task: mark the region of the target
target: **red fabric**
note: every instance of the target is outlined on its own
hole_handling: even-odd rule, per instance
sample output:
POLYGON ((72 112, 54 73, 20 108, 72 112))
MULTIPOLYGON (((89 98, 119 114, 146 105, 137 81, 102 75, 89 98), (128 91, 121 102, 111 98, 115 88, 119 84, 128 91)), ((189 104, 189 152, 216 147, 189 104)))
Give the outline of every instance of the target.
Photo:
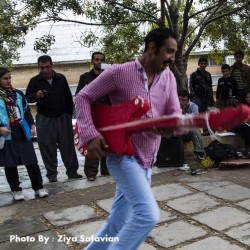
MULTIPOLYGON (((96 104, 92 105, 92 115, 93 121, 97 129, 101 127, 123 123, 124 124, 131 121, 140 119, 149 109, 149 103, 145 100, 139 97, 135 97, 129 101, 119 105, 112 106, 108 106, 104 104, 96 104)), ((108 133, 103 132, 102 134, 105 138, 106 142, 113 153, 121 154, 134 155, 134 149, 131 142, 131 132, 126 129, 112 131, 111 136, 109 131, 108 133)), ((76 123, 74 134, 75 133, 74 139, 77 147, 83 155, 87 155, 87 145, 81 146, 79 145, 79 141, 78 128, 76 123)))
POLYGON ((10 123, 10 124, 12 127, 16 127, 20 126, 19 121, 20 120, 15 120, 15 121, 10 123))
MULTIPOLYGON (((162 116, 155 118, 151 118, 141 119, 141 116, 147 112, 149 108, 148 102, 144 100, 144 102, 139 98, 137 97, 121 105, 109 106, 102 104, 96 104, 92 106, 92 113, 93 121, 97 129, 104 137, 108 145, 111 152, 119 154, 134 155, 134 150, 131 141, 131 137, 132 133, 139 131, 152 129, 152 127, 162 128, 172 130, 199 128, 207 128, 206 116, 208 118, 208 122, 211 129, 218 130, 228 130, 247 120, 250 114, 250 109, 248 105, 241 104, 236 107, 227 107, 218 111, 213 111, 206 113, 202 113, 195 115, 184 115, 162 116)), ((87 150, 87 146, 83 146, 79 145, 78 134, 78 130, 76 125, 75 136, 75 141, 78 149, 81 149, 82 153, 87 150)), ((87 151, 83 154, 86 155, 87 151)))

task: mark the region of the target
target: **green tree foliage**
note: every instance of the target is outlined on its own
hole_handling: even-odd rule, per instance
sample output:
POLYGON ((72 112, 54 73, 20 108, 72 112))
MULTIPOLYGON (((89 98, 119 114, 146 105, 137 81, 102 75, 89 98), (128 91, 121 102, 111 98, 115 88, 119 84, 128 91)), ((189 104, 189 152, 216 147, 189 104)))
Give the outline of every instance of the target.
MULTIPOLYGON (((71 1, 41 0, 0 0, 0 65, 10 67, 13 60, 20 58, 16 50, 21 47, 26 43, 24 38, 28 31, 33 29, 39 23, 51 20, 55 22, 59 14, 64 12, 68 10, 73 11, 75 15, 83 13, 80 5, 79 1, 69 0, 71 1)), ((34 47, 37 51, 47 52, 50 47, 54 42, 54 38, 53 34, 44 34, 41 38, 37 38, 34 47)))
POLYGON ((46 35, 41 36, 43 37, 38 38, 37 37, 34 43, 34 50, 38 52, 40 52, 44 54, 46 54, 50 48, 55 42, 55 36, 54 36, 50 34, 46 35))
MULTIPOLYGON (((143 38, 148 31, 154 27, 159 26, 166 26, 175 31, 178 38, 178 51, 176 55, 176 62, 172 69, 174 72, 180 88, 185 87, 186 71, 188 59, 191 51, 196 48, 202 48, 203 44, 210 44, 214 49, 212 56, 218 61, 222 61, 225 55, 229 55, 236 49, 242 49, 247 52, 249 51, 250 0, 150 0, 45 0, 19 0, 25 8, 18 14, 26 18, 21 19, 26 21, 26 27, 31 28, 38 23, 50 21, 57 22, 72 22, 96 26, 96 29, 101 26, 101 32, 95 32, 91 28, 91 32, 82 34, 82 38, 81 43, 94 48, 98 48, 107 54, 110 62, 123 62, 132 59, 141 52, 143 42, 143 38), (71 19, 66 15, 64 11, 71 11, 71 19), (223 49, 219 47, 220 41, 224 41, 224 45, 223 49)), ((1 9, 0 17, 3 17, 3 9, 1 9)), ((11 0, 1 0, 9 2, 11 0)), ((13 25, 13 20, 9 22, 13 25)), ((12 3, 18 1, 12 0, 12 3)), ((7 44, 11 43, 10 39, 7 44)))
POLYGON ((112 28, 110 27, 105 27, 105 31, 107 31, 108 36, 105 36, 102 40, 102 49, 105 54, 108 55, 108 58, 111 63, 115 62, 118 63, 122 63, 126 61, 130 61, 134 59, 135 55, 139 53, 140 46, 143 42, 143 37, 145 36, 144 32, 139 30, 138 26, 128 23, 130 24, 116 26, 112 28), (109 45, 114 44, 114 47, 109 45))
POLYGON ((26 20, 23 17, 19 12, 15 10, 15 3, 11 1, 7 0, 1 0, 0 3, 0 65, 5 66, 10 66, 12 59, 17 59, 18 55, 16 49, 24 45, 24 36, 27 32, 27 29, 25 25, 26 20))

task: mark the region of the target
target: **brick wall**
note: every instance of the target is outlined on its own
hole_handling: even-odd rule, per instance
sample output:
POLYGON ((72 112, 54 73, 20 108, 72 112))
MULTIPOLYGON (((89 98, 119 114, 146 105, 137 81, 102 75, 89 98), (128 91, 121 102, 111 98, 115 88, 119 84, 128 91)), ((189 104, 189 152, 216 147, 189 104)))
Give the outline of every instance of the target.
MULTIPOLYGON (((195 56, 193 57, 194 56, 190 57, 188 61, 187 74, 188 76, 193 72, 197 70, 198 66, 198 62, 199 56, 195 56)), ((206 70, 212 74, 210 75, 221 75, 221 66, 207 66, 206 70)))
MULTIPOLYGON (((89 63, 85 63, 57 64, 55 62, 54 66, 54 70, 65 75, 70 85, 74 84, 78 84, 79 78, 81 74, 90 70, 90 65, 89 63)), ((37 65, 33 64, 35 65, 25 66, 17 66, 13 68, 11 73, 12 77, 12 85, 16 88, 26 88, 30 78, 38 74, 38 70, 37 65)))
MULTIPOLYGON (((84 62, 85 63, 81 62, 77 63, 76 62, 72 63, 54 63, 54 69, 60 73, 64 74, 66 77, 70 85, 78 84, 79 78, 81 74, 90 70, 90 63, 84 62)), ((14 87, 19 88, 26 88, 30 78, 38 74, 37 64, 33 64, 31 65, 23 66, 19 65, 14 67, 12 70, 12 83, 14 87)), ((188 63, 187 72, 188 76, 197 69, 198 65, 197 64, 199 56, 190 56, 188 63)), ((208 66, 207 69, 212 75, 221 75, 220 68, 220 66, 208 66)))

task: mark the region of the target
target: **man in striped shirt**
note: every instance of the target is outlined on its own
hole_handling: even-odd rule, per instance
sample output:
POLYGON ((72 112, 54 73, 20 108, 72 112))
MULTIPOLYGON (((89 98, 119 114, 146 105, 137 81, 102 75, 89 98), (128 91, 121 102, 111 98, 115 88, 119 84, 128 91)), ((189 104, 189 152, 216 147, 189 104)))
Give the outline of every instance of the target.
POLYGON ((133 62, 125 63, 121 65, 114 65, 105 71, 97 78, 79 92, 76 98, 76 108, 78 120, 78 126, 81 144, 88 144, 88 152, 94 157, 100 158, 107 155, 107 164, 110 174, 116 182, 116 191, 109 217, 96 237, 119 237, 119 242, 95 241, 91 242, 86 249, 89 250, 111 249, 122 250, 135 250, 142 243, 158 221, 159 217, 159 209, 151 191, 150 186, 153 162, 154 164, 161 139, 160 135, 150 131, 137 132, 132 135, 132 141, 135 151, 135 156, 119 155, 108 152, 108 146, 100 133, 94 126, 91 114, 91 104, 98 98, 107 94, 109 95, 112 105, 120 104, 136 96, 140 96, 148 101, 150 105, 150 109, 142 118, 150 118, 165 115, 181 114, 181 110, 177 93, 176 81, 173 73, 169 70, 168 65, 175 60, 175 55, 177 48, 177 42, 175 34, 171 30, 164 28, 158 28, 151 31, 145 38, 145 49, 143 54, 133 62))
POLYGON ((250 90, 250 67, 247 65, 243 63, 244 56, 244 52, 240 50, 237 50, 234 55, 235 61, 235 62, 231 67, 231 76, 236 80, 238 88, 238 99, 240 103, 244 103, 246 95, 246 92, 250 90))

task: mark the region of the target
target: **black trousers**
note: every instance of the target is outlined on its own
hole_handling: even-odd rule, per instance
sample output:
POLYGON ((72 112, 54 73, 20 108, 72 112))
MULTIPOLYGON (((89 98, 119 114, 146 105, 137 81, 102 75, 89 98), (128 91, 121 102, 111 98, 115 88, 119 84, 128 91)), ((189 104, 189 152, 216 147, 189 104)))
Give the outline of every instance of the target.
MULTIPOLYGON (((33 164, 31 165, 26 165, 26 167, 28 174, 30 178, 31 184, 34 191, 36 191, 43 188, 43 182, 39 166, 37 165, 39 164, 33 164)), ((14 167, 5 167, 5 173, 7 181, 10 187, 11 191, 20 191, 23 189, 18 185, 20 185, 18 171, 17 166, 12 166, 14 167)))
POLYGON ((240 135, 243 140, 244 140, 245 146, 246 148, 250 148, 250 126, 246 125, 247 124, 243 124, 231 130, 233 132, 240 135))
MULTIPOLYGON (((87 177, 95 177, 97 175, 99 166, 99 159, 95 159, 86 157, 85 160, 84 168, 84 172, 86 176, 87 177)), ((107 168, 106 162, 106 158, 102 158, 100 162, 100 169, 101 175, 109 175, 109 172, 107 168)))
POLYGON ((240 103, 244 103, 245 101, 245 99, 247 91, 246 89, 239 89, 238 92, 238 99, 240 103))
POLYGON ((79 166, 74 144, 72 122, 70 114, 64 114, 58 117, 47 117, 41 114, 37 114, 36 118, 37 130, 37 135, 38 143, 41 154, 47 173, 47 178, 55 178, 57 175, 57 164, 58 166, 57 157, 57 147, 60 151, 61 157, 65 167, 67 175, 77 172, 79 166))

